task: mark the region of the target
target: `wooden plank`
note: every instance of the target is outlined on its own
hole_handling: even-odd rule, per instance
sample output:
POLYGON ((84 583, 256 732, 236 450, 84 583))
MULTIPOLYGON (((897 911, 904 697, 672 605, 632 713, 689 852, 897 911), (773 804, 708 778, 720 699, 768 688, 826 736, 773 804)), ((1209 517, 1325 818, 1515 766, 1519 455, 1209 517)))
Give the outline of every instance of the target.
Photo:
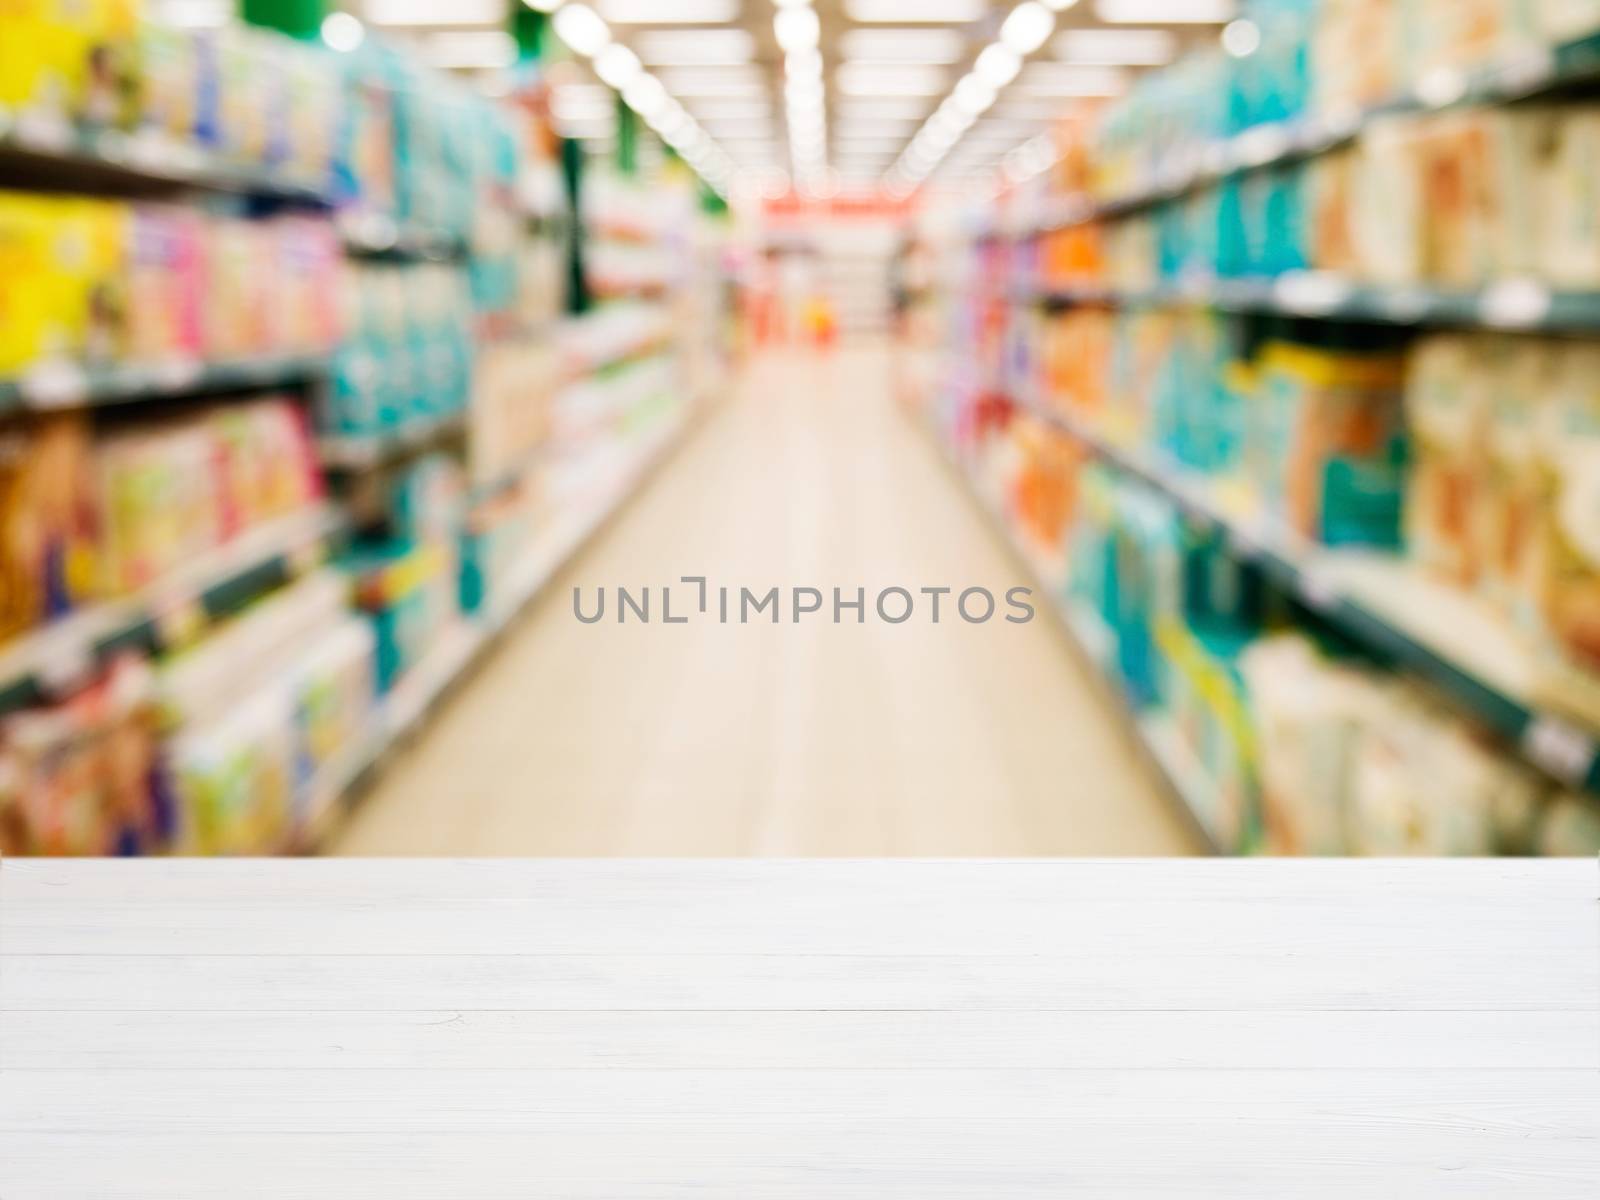
POLYGON ((1365 892, 1340 899, 1278 904, 1264 891, 1259 902, 1098 898, 1051 904, 906 893, 880 898, 833 891, 792 903, 766 902, 708 883, 690 891, 595 896, 564 901, 537 899, 281 902, 238 903, 220 896, 209 903, 115 901, 10 904, 0 914, 0 937, 10 953, 267 954, 814 954, 1093 955, 1117 951, 1161 957, 1205 948, 1217 953, 1292 953, 1315 941, 1379 951, 1418 947, 1476 949, 1494 954, 1583 954, 1594 947, 1595 922, 1591 899, 1523 905, 1417 899, 1399 903, 1365 892))
POLYGON ((13 955, 0 975, 0 1010, 240 1010, 589 1009, 712 1010, 857 1009, 890 1010, 951 1009, 1006 1011, 1090 1009, 1592 1009, 1600 992, 1600 954, 1530 955, 1507 971, 1505 955, 1468 943, 1449 949, 1384 949, 1318 939, 1290 950, 1218 952, 1197 944, 1159 957, 1125 950, 1079 955, 702 955, 691 959, 665 955, 13 955))
POLYGON ((910 1126, 878 1122, 796 1120, 532 1133, 325 1135, 5 1134, 0 1139, 12 1195, 28 1200, 213 1200, 219 1197, 382 1196, 389 1200, 652 1200, 687 1197, 883 1200, 1029 1200, 1065 1194, 1168 1200, 1175 1196, 1233 1200, 1401 1195, 1413 1200, 1470 1196, 1546 1200, 1591 1200, 1597 1167, 1596 1143, 1585 1132, 1505 1138, 1380 1112, 1363 1128, 1327 1127, 1323 1122, 1177 1126, 1145 1123, 955 1122, 910 1126))
POLYGON ((440 1010, 408 1012, 204 1012, 8 1012, 0 1065, 8 1069, 245 1069, 279 1067, 385 1070, 480 1069, 572 1069, 599 1065, 645 1069, 1196 1069, 1565 1069, 1600 1065, 1595 1012, 1562 1012, 919 1012, 527 1012, 440 1010))
POLYGON ((1600 1080, 1594 1071, 1179 1070, 647 1070, 607 1067, 583 1070, 434 1070, 405 1074, 402 1086, 390 1072, 334 1070, 8 1071, 0 1093, 0 1131, 43 1133, 64 1130, 111 1133, 315 1133, 593 1131, 627 1123, 644 1131, 703 1117, 721 1124, 794 1118, 907 1123, 963 1121, 1055 1121, 1071 1129, 1087 1125, 1164 1124, 1191 1129, 1251 1122, 1268 1128, 1322 1121, 1332 1128, 1360 1127, 1384 1113, 1397 1120, 1476 1128, 1498 1137, 1573 1136, 1600 1100, 1600 1080))
POLYGON ((964 903, 1001 899, 1022 905, 1115 897, 1153 902, 1228 899, 1254 902, 1270 896, 1277 905, 1370 898, 1528 904, 1600 899, 1600 876, 1592 860, 1252 859, 1233 861, 1205 859, 900 859, 878 860, 778 859, 745 860, 643 859, 304 859, 228 860, 193 858, 158 860, 9 859, 0 864, 0 904, 112 901, 213 903, 362 901, 374 905, 418 900, 537 900, 544 903, 666 901, 714 892, 719 898, 814 905, 840 888, 861 902, 899 898, 964 903))

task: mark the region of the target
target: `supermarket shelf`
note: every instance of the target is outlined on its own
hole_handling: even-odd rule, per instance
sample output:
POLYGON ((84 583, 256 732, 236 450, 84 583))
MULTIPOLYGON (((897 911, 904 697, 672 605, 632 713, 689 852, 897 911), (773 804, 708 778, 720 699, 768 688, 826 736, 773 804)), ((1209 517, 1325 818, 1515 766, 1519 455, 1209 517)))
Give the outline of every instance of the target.
POLYGON ((330 361, 325 355, 277 355, 228 360, 173 359, 168 362, 99 368, 70 363, 58 363, 39 367, 18 378, 0 381, 0 416, 19 410, 39 411, 118 404, 219 393, 299 386, 327 375, 330 361))
POLYGON ((1600 292, 1558 292, 1535 280, 1509 277, 1480 289, 1453 291, 1414 286, 1377 286, 1360 284, 1330 272, 1296 271, 1272 278, 1202 280, 1147 289, 1124 289, 1096 286, 1050 288, 1023 292, 1018 299, 1055 308, 1094 306, 1125 308, 1202 306, 1222 310, 1382 324, 1421 325, 1550 332, 1600 332, 1600 292))
POLYGON ((1227 177, 1320 155, 1351 142, 1375 120, 1396 115, 1424 113, 1460 106, 1503 103, 1545 95, 1600 80, 1600 36, 1599 32, 1555 46, 1532 50, 1480 70, 1441 69, 1423 76, 1411 91, 1372 108, 1259 126, 1222 141, 1175 150, 1166 156, 1161 171, 1121 196, 1098 202, 1084 198, 1068 199, 1041 224, 1041 231, 1125 215, 1182 196, 1227 177))
POLYGON ((1138 710, 1119 683, 1113 663, 1114 643, 1111 632, 1092 609, 1068 599, 1053 574, 1017 536, 993 499, 986 495, 946 443, 940 431, 929 424, 928 433, 942 457, 1011 554, 1025 567, 1039 592, 1100 685, 1108 706, 1121 720, 1132 743, 1138 747, 1176 809, 1212 854, 1225 853, 1215 820, 1216 805, 1207 788, 1205 777, 1183 748, 1163 713, 1138 710))
POLYGON ((407 456, 419 450, 462 435, 465 427, 464 414, 454 413, 439 417, 410 422, 399 428, 376 435, 322 435, 317 438, 318 456, 326 468, 347 470, 369 470, 407 456))
POLYGON ((684 441, 706 406, 701 402, 696 411, 673 422, 639 450, 634 462, 588 504, 564 515, 534 540, 522 562, 510 572, 507 585, 477 619, 464 619, 445 632, 435 646, 379 702, 366 735, 329 772, 329 790, 337 794, 320 808, 311 829, 301 832, 288 849, 310 853, 325 844, 392 751, 423 725, 440 703, 484 659, 485 654, 582 548, 615 517, 684 441))
POLYGON ((384 214, 366 213, 347 213, 340 216, 337 223, 340 237, 347 253, 361 257, 392 258, 406 260, 453 260, 465 256, 467 248, 464 239, 455 234, 409 225, 384 214))
POLYGON ((278 170, 229 162, 169 138, 108 131, 82 131, 68 123, 0 112, 0 186, 121 195, 153 194, 178 190, 203 190, 326 208, 336 203, 332 192, 284 180, 278 170))
POLYGON ((342 519, 332 507, 320 505, 249 530, 227 544, 197 558, 131 597, 93 606, 24 635, 0 652, 0 713, 37 702, 86 677, 107 656, 127 647, 152 647, 180 641, 211 620, 222 618, 320 561, 323 545, 343 529, 342 519))
POLYGON ((1519 749, 1525 759, 1557 782, 1600 794, 1600 736, 1590 727, 1532 701, 1528 651, 1514 633, 1470 596, 1431 580, 1394 555, 1320 548, 1226 502, 1210 482, 1175 464, 1115 444, 1075 418, 1036 404, 1025 409, 1091 449, 1098 457, 1169 496, 1191 520, 1222 532, 1234 553, 1255 563, 1314 613, 1382 659, 1433 684, 1460 709, 1519 749), (1468 630, 1447 638, 1442 629, 1468 630))

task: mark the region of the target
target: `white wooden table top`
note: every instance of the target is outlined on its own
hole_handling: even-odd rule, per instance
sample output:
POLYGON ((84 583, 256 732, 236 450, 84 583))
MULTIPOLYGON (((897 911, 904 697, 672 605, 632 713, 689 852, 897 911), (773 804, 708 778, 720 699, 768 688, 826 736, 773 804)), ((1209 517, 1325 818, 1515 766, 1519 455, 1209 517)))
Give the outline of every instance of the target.
POLYGON ((281 1197, 615 1200, 674 1197, 912 1200, 1090 1197, 1584 1197, 1600 1196, 1600 882, 1594 862, 1081 861, 9 861, 0 864, 0 1196, 8 1200, 281 1197))

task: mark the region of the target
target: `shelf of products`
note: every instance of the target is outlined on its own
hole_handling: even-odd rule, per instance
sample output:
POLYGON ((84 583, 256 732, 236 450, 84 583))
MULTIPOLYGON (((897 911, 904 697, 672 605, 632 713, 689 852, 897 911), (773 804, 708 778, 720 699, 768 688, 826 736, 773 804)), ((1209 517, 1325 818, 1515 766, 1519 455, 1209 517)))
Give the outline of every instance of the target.
POLYGON ((1327 272, 1291 271, 1275 278, 1198 280, 1140 291, 1070 285, 1020 294, 1018 299, 1060 309, 1089 306, 1130 309, 1208 307, 1222 311, 1405 326, 1431 326, 1511 331, 1600 334, 1600 292, 1559 292, 1531 278, 1509 279, 1471 291, 1444 291, 1409 285, 1387 287, 1363 285, 1327 272))
POLYGON ((1600 5, 1309 0, 1291 5, 1245 4, 1262 46, 1241 60, 1203 52, 1141 79, 1123 99, 1065 114, 1056 169, 1002 193, 948 271, 944 342, 962 369, 928 372, 923 401, 939 431, 1038 570, 1157 761, 1224 850, 1302 853, 1562 853, 1600 849, 1600 441, 1600 246, 1587 222, 1600 110, 1584 86, 1600 77, 1600 5))
MULTIPOLYGON (((1287 5, 1283 13, 1267 14, 1267 51, 1226 84, 1213 79, 1208 90, 1229 100, 1229 115, 1206 126, 1214 106, 1198 106, 1194 125, 1158 147, 1153 146, 1097 189, 1055 198, 1037 227, 1052 229, 1120 216, 1177 199, 1231 177, 1280 167, 1343 149, 1375 125, 1394 118, 1552 97, 1600 81, 1600 34, 1589 29, 1600 14, 1581 0, 1564 8, 1560 1, 1543 5, 1533 28, 1513 28, 1515 4, 1477 5, 1479 9, 1501 8, 1503 18, 1481 12, 1454 22, 1444 13, 1416 16, 1418 25, 1435 19, 1435 45, 1419 52, 1415 77, 1397 81, 1385 64, 1403 62, 1406 54, 1383 55, 1384 40, 1404 38, 1399 12, 1383 13, 1381 4, 1326 5, 1326 24, 1296 24, 1317 5, 1287 5), (1350 56, 1352 62, 1371 64, 1368 79, 1347 79, 1327 59, 1362 36, 1363 27, 1380 41, 1350 56), (1450 54, 1450 32, 1471 25, 1475 18, 1483 27, 1476 48, 1469 34, 1461 35, 1460 56, 1450 54), (1331 79, 1322 95, 1308 90, 1319 66, 1331 79), (1545 41, 1580 28, 1584 33, 1568 40, 1545 41), (1403 89, 1379 99, 1385 86, 1403 89)), ((1199 69, 1216 72, 1219 63, 1199 69)))
MULTIPOLYGON (((544 80, 529 77, 512 96, 495 101, 371 38, 350 54, 238 26, 179 30, 142 19, 136 4, 32 9, 5 17, 5 43, 50 47, 34 61, 0 58, 0 504, 0 853, 266 853, 316 850, 390 747, 409 735, 685 428, 694 398, 715 390, 703 368, 724 354, 716 320, 687 321, 687 302, 651 286, 583 315, 567 316, 568 209, 560 174, 544 80)), ((691 295, 704 231, 692 176, 678 165, 613 187, 652 216, 629 244, 691 295)))
POLYGON ((1225 498, 1214 484, 1179 467, 1118 446, 1065 414, 1037 408, 1036 415, 1094 450, 1100 457, 1172 498, 1187 517, 1222 533, 1236 554, 1258 564, 1309 608, 1384 659, 1431 681, 1478 721, 1521 749, 1531 762, 1560 783, 1600 794, 1600 739, 1571 716, 1544 711, 1529 697, 1528 651, 1489 606, 1477 603, 1398 556, 1373 552, 1328 550, 1280 529, 1225 498))
POLYGON ((173 359, 161 364, 141 365, 133 364, 86 368, 76 364, 61 363, 34 368, 21 378, 0 382, 0 417, 20 410, 45 411, 67 408, 102 406, 250 391, 263 391, 301 387, 327 377, 331 366, 327 356, 267 355, 235 360, 173 359))
POLYGON ((129 596, 94 604, 60 618, 8 643, 0 654, 0 712, 13 711, 88 677, 121 649, 180 645, 196 636, 204 627, 245 607, 250 600, 274 590, 319 561, 328 543, 342 532, 342 517, 330 506, 318 505, 269 521, 200 556, 190 559, 129 596))
POLYGON ((282 177, 269 167, 230 162, 196 146, 154 131, 132 134, 114 130, 85 130, 63 122, 13 119, 0 112, 0 172, 10 177, 26 176, 63 191, 161 194, 177 191, 207 191, 305 207, 331 207, 336 196, 308 182, 299 185, 282 177))

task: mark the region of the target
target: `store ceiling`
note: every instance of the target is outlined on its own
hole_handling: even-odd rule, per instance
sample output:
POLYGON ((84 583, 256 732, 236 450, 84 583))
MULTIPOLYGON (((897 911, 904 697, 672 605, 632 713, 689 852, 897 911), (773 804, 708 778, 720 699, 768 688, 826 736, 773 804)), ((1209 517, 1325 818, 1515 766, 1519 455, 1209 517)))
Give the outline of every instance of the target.
MULTIPOLYGON (((690 141, 720 178, 792 179, 812 187, 877 185, 908 189, 928 178, 991 174, 1009 155, 1026 168, 1027 146, 1073 98, 1121 92, 1134 73, 1165 63, 1196 41, 1213 39, 1234 8, 1233 0, 858 0, 587 0, 587 4, 532 0, 538 9, 589 9, 588 14, 557 13, 557 29, 570 25, 577 41, 609 42, 632 51, 593 61, 615 77, 653 75, 682 109, 640 88, 644 106, 692 116, 690 141)), ((510 64, 515 52, 505 31, 511 0, 351 0, 351 7, 370 25, 412 42, 438 66, 492 76, 510 64)), ((608 139, 614 127, 614 107, 593 82, 565 87, 557 116, 575 136, 608 139)))

